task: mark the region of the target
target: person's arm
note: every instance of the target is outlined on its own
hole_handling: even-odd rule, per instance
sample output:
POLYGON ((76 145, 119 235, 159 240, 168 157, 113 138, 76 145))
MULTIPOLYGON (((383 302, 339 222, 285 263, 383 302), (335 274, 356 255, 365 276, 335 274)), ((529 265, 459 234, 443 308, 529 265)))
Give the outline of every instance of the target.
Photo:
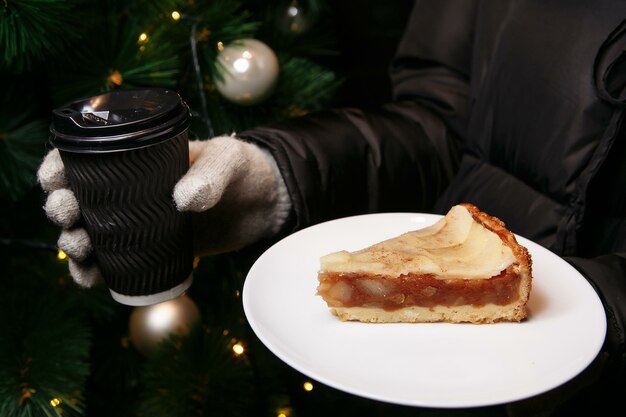
POLYGON ((395 102, 374 111, 365 111, 354 108, 325 111, 271 126, 261 127, 236 134, 240 138, 257 144, 269 150, 277 162, 291 198, 295 216, 288 230, 301 228, 327 219, 364 212, 430 210, 436 199, 452 177, 457 166, 459 150, 466 124, 468 107, 469 74, 475 2, 416 2, 404 37, 399 47, 392 68, 395 102))

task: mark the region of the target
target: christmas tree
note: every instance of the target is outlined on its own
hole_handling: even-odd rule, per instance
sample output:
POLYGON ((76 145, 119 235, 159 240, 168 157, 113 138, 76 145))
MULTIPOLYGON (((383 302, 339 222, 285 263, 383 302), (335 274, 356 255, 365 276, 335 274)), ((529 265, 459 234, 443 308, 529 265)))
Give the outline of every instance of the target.
POLYGON ((104 284, 88 290, 77 287, 69 276, 65 255, 55 246, 59 230, 45 218, 41 207, 45 198, 35 179, 36 170, 47 150, 51 110, 71 100, 112 90, 139 87, 166 87, 178 91, 191 108, 193 118, 189 137, 203 139, 289 118, 345 102, 336 95, 342 78, 331 68, 336 47, 330 9, 317 0, 246 1, 226 0, 111 0, 95 2, 84 0, 17 0, 0 3, 0 268, 4 293, 0 308, 0 416, 231 416, 384 415, 413 414, 416 410, 387 405, 346 394, 320 384, 286 366, 261 344, 247 324, 241 305, 241 292, 246 273, 264 248, 254 248, 230 254, 196 259, 193 289, 173 303, 169 329, 151 328, 148 317, 155 309, 129 307, 113 302, 104 284), (223 56, 239 53, 250 45, 261 48, 261 53, 276 59, 276 71, 257 74, 262 80, 247 97, 238 96, 223 56))

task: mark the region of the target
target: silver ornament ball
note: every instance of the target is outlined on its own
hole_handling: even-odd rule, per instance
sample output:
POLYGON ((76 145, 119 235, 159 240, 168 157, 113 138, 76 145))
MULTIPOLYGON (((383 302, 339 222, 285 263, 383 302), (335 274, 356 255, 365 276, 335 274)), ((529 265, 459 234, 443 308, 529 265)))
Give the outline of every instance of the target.
POLYGON ((250 105, 259 103, 271 95, 275 87, 279 72, 279 63, 274 51, 264 43, 255 39, 242 39, 224 47, 218 55, 219 66, 223 69, 222 78, 217 80, 216 85, 217 89, 223 97, 232 102, 241 105, 250 105))
POLYGON ((129 321, 129 338, 134 347, 140 352, 144 354, 148 354, 161 342, 165 339, 173 335, 183 335, 187 333, 192 325, 199 319, 200 315, 198 308, 194 302, 184 294, 176 298, 160 303, 152 305, 139 307, 135 307, 131 313, 129 321))

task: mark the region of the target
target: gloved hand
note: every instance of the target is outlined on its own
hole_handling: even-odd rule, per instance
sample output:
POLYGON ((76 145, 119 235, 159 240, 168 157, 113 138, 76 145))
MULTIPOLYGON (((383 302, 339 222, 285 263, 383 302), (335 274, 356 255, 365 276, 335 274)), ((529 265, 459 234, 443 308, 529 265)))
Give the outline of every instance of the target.
MULTIPOLYGON (((179 211, 191 211, 194 234, 194 253, 199 256, 235 250, 276 234, 284 223, 292 206, 283 179, 273 158, 268 152, 252 144, 244 142, 233 137, 223 136, 204 141, 189 141, 190 169, 179 181, 172 192, 175 203, 179 211)), ((78 201, 69 186, 58 150, 54 149, 47 154, 38 171, 38 179, 43 190, 49 193, 44 208, 48 217, 63 229, 57 244, 68 256, 70 273, 79 286, 92 287, 101 277, 98 268, 91 257, 92 247, 87 231, 79 225, 81 216, 78 201)))

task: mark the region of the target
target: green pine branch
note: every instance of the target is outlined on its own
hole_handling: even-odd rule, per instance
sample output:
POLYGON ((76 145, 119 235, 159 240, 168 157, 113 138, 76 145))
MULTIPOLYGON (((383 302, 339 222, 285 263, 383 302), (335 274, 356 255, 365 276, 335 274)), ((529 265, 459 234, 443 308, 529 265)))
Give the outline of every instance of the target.
POLYGON ((46 145, 48 124, 43 120, 39 119, 26 122, 22 125, 10 130, 2 132, 2 126, 0 126, 0 159, 2 163, 0 167, 0 193, 5 194, 15 201, 36 183, 35 174, 46 145))
POLYGON ((58 410, 62 410, 63 415, 81 415, 84 383, 89 370, 88 358, 90 334, 81 318, 51 295, 16 290, 5 294, 5 299, 0 305, 0 415, 10 417, 43 416, 58 416, 58 410))
POLYGON ((18 72, 31 67, 34 62, 40 62, 45 58, 60 52, 69 40, 78 38, 82 32, 80 28, 83 22, 81 10, 84 1, 50 0, 9 0, 0 2, 0 68, 11 69, 18 72), (55 33, 61 27, 64 32, 59 36, 50 36, 51 33, 55 33))
POLYGON ((274 105, 282 110, 285 117, 291 117, 322 109, 328 106, 334 94, 342 82, 333 72, 309 59, 298 57, 293 57, 284 61, 281 68, 281 79, 277 87, 274 105))
POLYGON ((159 345, 158 349, 147 359, 143 374, 143 381, 144 390, 138 406, 138 415, 153 417, 198 417, 222 415, 247 417, 254 414, 255 390, 250 366, 245 355, 236 356, 232 349, 233 341, 219 330, 206 328, 197 323, 186 336, 175 336, 159 345))
POLYGON ((24 85, 6 86, 0 98, 0 162, 0 196, 6 196, 15 201, 29 189, 33 187, 36 181, 35 174, 38 166, 45 151, 45 144, 48 138, 48 125, 45 120, 36 116, 35 108, 31 103, 32 96, 26 98, 20 88, 24 85))
POLYGON ((177 83, 179 71, 179 61, 169 37, 167 24, 150 31, 145 29, 133 18, 119 18, 117 13, 112 12, 100 22, 98 29, 92 33, 89 43, 76 45, 71 65, 60 64, 55 68, 56 76, 53 91, 56 105, 81 97, 98 94, 118 88, 149 87, 174 87, 177 83))

